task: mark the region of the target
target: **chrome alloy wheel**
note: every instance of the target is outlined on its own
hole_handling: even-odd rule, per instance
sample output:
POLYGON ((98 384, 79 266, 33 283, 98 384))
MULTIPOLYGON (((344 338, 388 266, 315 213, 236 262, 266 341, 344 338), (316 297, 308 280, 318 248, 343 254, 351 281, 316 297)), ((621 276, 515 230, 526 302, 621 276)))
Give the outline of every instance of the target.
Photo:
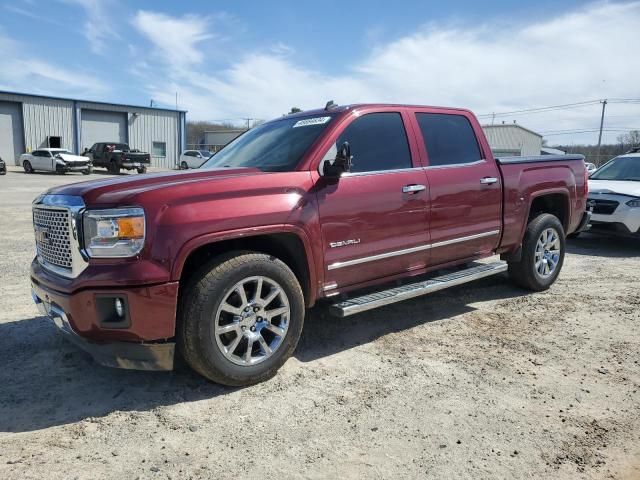
POLYGON ((275 280, 262 276, 252 276, 242 280, 226 291, 214 319, 214 334, 217 345, 224 357, 235 364, 243 366, 255 365, 271 357, 282 344, 289 326, 290 306, 288 298, 282 287, 275 280))
POLYGON ((546 228, 541 234, 536 244, 535 257, 535 268, 538 275, 544 278, 551 276, 555 271, 560 260, 561 246, 559 235, 557 231, 553 228, 546 228))

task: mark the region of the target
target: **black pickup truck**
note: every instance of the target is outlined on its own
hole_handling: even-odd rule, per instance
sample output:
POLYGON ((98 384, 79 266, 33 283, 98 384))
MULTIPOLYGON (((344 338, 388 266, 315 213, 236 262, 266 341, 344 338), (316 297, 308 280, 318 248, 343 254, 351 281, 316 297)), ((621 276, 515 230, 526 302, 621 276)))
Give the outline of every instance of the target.
POLYGON ((103 167, 108 169, 110 173, 119 174, 121 169, 131 170, 135 169, 139 173, 145 173, 151 161, 150 154, 129 149, 129 144, 124 143, 106 142, 100 143, 95 143, 91 148, 84 151, 83 155, 91 159, 94 167, 103 167))

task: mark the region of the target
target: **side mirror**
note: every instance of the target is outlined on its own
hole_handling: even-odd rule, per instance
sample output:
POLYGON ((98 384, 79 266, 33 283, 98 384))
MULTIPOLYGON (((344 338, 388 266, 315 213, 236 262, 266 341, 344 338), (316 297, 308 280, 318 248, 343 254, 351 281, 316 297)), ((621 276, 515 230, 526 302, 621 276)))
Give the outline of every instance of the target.
POLYGON ((339 178, 344 173, 350 172, 352 165, 352 158, 349 142, 344 142, 340 147, 333 162, 330 160, 325 160, 323 166, 323 175, 332 178, 339 178))

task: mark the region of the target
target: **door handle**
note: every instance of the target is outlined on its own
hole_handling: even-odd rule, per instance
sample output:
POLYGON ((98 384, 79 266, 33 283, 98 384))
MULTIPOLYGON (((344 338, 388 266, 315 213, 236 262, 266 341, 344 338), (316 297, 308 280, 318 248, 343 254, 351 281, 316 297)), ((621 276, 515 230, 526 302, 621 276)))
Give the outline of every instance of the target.
POLYGON ((421 191, 426 190, 426 186, 421 184, 409 184, 411 185, 407 185, 403 186, 402 191, 404 193, 415 193, 421 191))
POLYGON ((499 180, 495 177, 484 177, 480 179, 480 183, 484 185, 488 185, 496 183, 499 180))

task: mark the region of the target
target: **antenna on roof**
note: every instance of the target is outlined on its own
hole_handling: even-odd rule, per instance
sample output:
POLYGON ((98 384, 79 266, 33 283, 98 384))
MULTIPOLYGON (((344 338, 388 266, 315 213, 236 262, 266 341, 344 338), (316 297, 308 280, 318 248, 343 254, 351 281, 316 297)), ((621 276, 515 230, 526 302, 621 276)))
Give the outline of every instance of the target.
POLYGON ((337 107, 337 103, 336 105, 333 100, 331 100, 326 103, 325 110, 328 111, 332 109, 337 107))

